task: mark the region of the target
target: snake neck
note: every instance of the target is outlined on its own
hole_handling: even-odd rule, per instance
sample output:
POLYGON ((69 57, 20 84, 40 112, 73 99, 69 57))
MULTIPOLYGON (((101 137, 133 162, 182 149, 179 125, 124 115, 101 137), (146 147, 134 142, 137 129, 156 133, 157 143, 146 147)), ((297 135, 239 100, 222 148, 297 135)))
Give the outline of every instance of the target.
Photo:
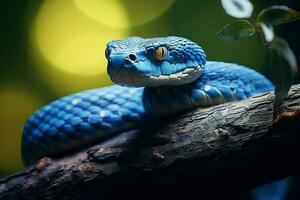
POLYGON ((219 62, 215 62, 209 61, 206 65, 205 69, 200 77, 194 81, 186 85, 172 86, 150 87, 144 89, 143 96, 143 102, 146 113, 155 114, 155 116, 160 116, 168 114, 172 114, 194 108, 199 107, 204 107, 216 105, 237 100, 241 100, 252 96, 255 94, 269 91, 275 89, 271 82, 262 75, 248 68, 235 64, 219 62))
POLYGON ((143 100, 144 107, 147 112, 156 116, 163 116, 185 111, 197 107, 205 107, 218 104, 224 103, 224 99, 221 93, 211 98, 207 92, 205 92, 204 87, 201 80, 199 79, 189 84, 178 86, 174 86, 152 87, 147 87, 144 89, 143 100))

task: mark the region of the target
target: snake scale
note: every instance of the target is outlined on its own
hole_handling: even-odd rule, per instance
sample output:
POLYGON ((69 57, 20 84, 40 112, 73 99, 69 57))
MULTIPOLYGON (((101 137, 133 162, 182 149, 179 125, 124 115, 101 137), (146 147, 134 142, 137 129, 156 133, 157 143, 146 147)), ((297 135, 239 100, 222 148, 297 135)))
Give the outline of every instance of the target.
POLYGON ((26 165, 32 164, 44 156, 56 156, 79 148, 87 144, 101 141, 108 137, 130 129, 141 127, 155 119, 168 115, 185 111, 192 108, 210 106, 226 102, 245 99, 258 93, 269 91, 274 88, 271 82, 262 75, 249 68, 236 64, 222 62, 206 61, 206 54, 200 46, 186 38, 171 36, 167 37, 145 39, 138 37, 132 37, 121 40, 115 40, 108 43, 105 53, 108 63, 107 70, 111 79, 116 85, 103 88, 89 90, 70 95, 57 100, 41 108, 30 117, 25 125, 22 140, 22 158, 26 165))

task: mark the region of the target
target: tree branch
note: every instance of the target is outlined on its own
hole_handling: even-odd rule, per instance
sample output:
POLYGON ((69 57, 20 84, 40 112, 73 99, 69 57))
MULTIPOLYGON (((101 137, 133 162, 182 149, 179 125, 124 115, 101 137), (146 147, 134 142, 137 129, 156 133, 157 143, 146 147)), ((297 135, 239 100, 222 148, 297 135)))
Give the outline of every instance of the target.
POLYGON ((160 198, 210 194, 210 198, 228 194, 240 194, 251 187, 296 173, 299 168, 298 159, 300 150, 299 133, 300 111, 300 85, 294 85, 291 90, 284 104, 284 110, 274 124, 272 118, 274 93, 259 95, 243 101, 229 103, 207 108, 200 108, 165 121, 156 121, 156 128, 147 127, 143 130, 135 130, 122 133, 102 143, 59 159, 42 158, 37 164, 22 171, 0 180, 0 199, 92 199, 122 197, 160 198))

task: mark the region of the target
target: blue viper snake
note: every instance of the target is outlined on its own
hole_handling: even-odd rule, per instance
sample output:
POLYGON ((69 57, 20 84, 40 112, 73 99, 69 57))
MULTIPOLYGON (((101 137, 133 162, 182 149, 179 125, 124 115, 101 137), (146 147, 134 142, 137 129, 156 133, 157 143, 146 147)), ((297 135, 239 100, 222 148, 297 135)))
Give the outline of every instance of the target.
POLYGON ((146 123, 151 123, 151 119, 155 119, 194 108, 210 106, 232 101, 245 99, 258 93, 270 91, 274 88, 271 82, 262 75, 251 69, 237 64, 211 61, 207 61, 205 52, 199 45, 187 39, 180 37, 170 36, 168 37, 146 39, 138 37, 132 37, 121 40, 115 40, 108 43, 105 53, 108 62, 107 70, 111 79, 116 85, 103 88, 89 90, 67 96, 57 100, 43 107, 32 115, 25 125, 22 140, 22 157, 25 164, 29 165, 34 163, 39 159, 45 156, 56 156, 79 148, 89 143, 100 142, 107 138, 124 131, 136 128, 142 128, 146 123))

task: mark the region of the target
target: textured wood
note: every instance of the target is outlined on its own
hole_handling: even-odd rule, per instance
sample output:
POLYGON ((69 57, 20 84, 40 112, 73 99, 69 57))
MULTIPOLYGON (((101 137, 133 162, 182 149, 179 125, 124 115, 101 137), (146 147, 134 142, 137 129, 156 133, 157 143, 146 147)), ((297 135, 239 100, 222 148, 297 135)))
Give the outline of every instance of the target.
POLYGON ((165 121, 157 121, 155 126, 145 128, 145 130, 135 130, 123 133, 105 142, 59 159, 42 158, 36 165, 1 180, 0 185, 0 199, 95 199, 119 197, 126 197, 153 198, 157 199, 169 197, 177 198, 195 195, 201 196, 209 194, 210 198, 217 197, 225 197, 233 194, 238 198, 248 189, 254 186, 287 176, 297 172, 299 168, 298 160, 300 149, 299 135, 300 125, 300 85, 294 85, 283 107, 283 111, 278 119, 274 123, 272 119, 274 94, 262 94, 243 101, 229 103, 212 107, 197 109, 165 121))

